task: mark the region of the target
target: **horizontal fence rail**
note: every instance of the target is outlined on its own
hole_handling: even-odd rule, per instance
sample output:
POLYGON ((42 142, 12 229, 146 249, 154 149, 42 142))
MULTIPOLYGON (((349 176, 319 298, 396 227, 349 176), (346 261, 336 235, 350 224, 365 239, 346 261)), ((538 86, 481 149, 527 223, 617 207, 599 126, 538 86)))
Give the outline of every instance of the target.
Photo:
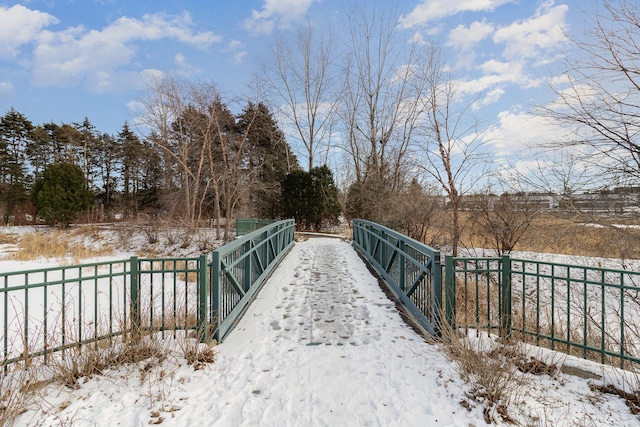
POLYGON ((444 257, 444 265, 440 264, 439 252, 392 230, 369 221, 353 220, 353 244, 383 279, 391 291, 414 319, 430 333, 437 334, 440 320, 454 328, 482 330, 497 334, 506 339, 513 339, 626 369, 640 368, 640 272, 519 259, 513 259, 509 256, 495 257, 444 257), (444 309, 444 320, 438 317, 444 309))
POLYGON ((445 256, 444 272, 445 282, 445 312, 447 324, 454 328, 460 327, 465 329, 472 328, 495 332, 502 336, 508 333, 509 323, 508 296, 505 292, 510 288, 504 285, 509 276, 503 274, 505 258, 454 258, 450 256, 445 256))
POLYGON ((0 344, 0 366, 5 368, 14 362, 41 357, 46 364, 51 354, 82 345, 121 336, 135 339, 142 332, 153 330, 161 331, 196 328, 203 320, 198 316, 197 303, 201 293, 207 291, 207 255, 193 258, 172 258, 146 259, 134 257, 124 260, 14 272, 0 273, 0 328, 3 333, 0 344))
POLYGON ((499 258, 455 258, 447 256, 445 260, 446 296, 446 316, 449 324, 462 328, 475 328, 498 333, 503 336, 622 368, 637 367, 640 361, 640 272, 517 259, 506 256, 499 258))
POLYGON ((295 220, 282 220, 263 227, 227 244, 213 252, 213 258, 211 266, 211 286, 210 309, 211 329, 214 333, 214 338, 219 341, 223 340, 233 328, 273 270, 294 245, 295 220))
POLYGON ((366 220, 355 219, 352 224, 354 245, 363 255, 414 320, 431 334, 437 334, 440 321, 440 315, 442 308, 442 287, 440 257, 440 252, 417 241, 378 224, 366 220))
POLYGON ((251 218, 247 219, 236 219, 236 237, 239 237, 276 222, 276 220, 270 219, 258 219, 251 218))

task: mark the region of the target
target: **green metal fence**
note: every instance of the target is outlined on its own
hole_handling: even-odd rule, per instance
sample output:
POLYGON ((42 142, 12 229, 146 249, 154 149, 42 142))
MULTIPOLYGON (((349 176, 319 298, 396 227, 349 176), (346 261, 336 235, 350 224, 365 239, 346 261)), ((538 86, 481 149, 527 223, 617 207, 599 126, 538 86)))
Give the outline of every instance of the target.
POLYGON ((600 362, 627 368, 640 362, 640 272, 517 259, 506 256, 499 258, 454 258, 447 256, 445 260, 446 296, 446 317, 449 324, 462 328, 475 328, 497 333, 504 337, 518 340, 600 362))
POLYGON ((236 219, 236 236, 238 237, 243 236, 247 234, 263 227, 277 222, 277 220, 271 219, 236 219))
POLYGON ((63 352, 72 347, 121 337, 134 340, 142 333, 173 331, 188 329, 197 330, 202 341, 214 337, 221 340, 228 334, 271 272, 294 244, 294 220, 284 220, 260 229, 213 252, 213 263, 207 264, 207 255, 189 258, 158 258, 150 259, 134 257, 123 260, 5 273, 0 273, 0 367, 6 368, 17 361, 42 357, 45 364, 54 352, 63 352))
POLYGON ((207 259, 205 255, 194 258, 170 258, 148 259, 133 257, 123 260, 5 273, 0 273, 0 328, 3 334, 1 339, 0 367, 28 358, 43 357, 45 364, 51 354, 72 347, 102 340, 111 340, 117 336, 128 335, 134 338, 139 333, 151 330, 162 331, 185 329, 195 329, 205 321, 197 309, 200 296, 207 293, 207 259))
POLYGON ((210 317, 215 340, 222 341, 233 328, 273 270, 292 247, 294 243, 295 220, 283 220, 261 228, 243 237, 227 244, 213 252, 213 260, 211 266, 211 282, 210 317))
POLYGON ((369 221, 353 220, 353 244, 383 279, 389 288, 411 316, 431 334, 438 333, 439 322, 443 321, 454 328, 483 330, 506 339, 518 340, 580 357, 626 368, 638 368, 640 363, 640 272, 519 259, 507 257, 446 257, 442 266, 439 252, 392 230, 369 221), (438 318, 443 311, 445 320, 438 318))
POLYGON ((382 278, 386 284, 414 320, 431 334, 437 334, 439 326, 442 303, 442 287, 440 257, 440 252, 417 241, 378 224, 368 221, 357 219, 352 222, 354 246, 359 250, 382 278))

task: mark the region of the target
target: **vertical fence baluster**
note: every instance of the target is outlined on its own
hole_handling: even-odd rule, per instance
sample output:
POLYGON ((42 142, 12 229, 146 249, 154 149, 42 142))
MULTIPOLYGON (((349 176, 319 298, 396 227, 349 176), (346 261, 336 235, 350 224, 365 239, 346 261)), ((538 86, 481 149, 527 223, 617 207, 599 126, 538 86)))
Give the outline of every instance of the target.
POLYGON ((8 351, 8 314, 8 282, 9 276, 4 276, 3 281, 4 290, 3 295, 3 309, 4 307, 3 316, 3 325, 2 323, 4 333, 3 344, 3 355, 2 359, 3 363, 3 372, 6 373, 8 368, 4 362, 8 357, 9 352, 8 351))
MULTIPOLYGON (((23 339, 24 353, 28 352, 29 344, 28 322, 29 302, 29 288, 25 287, 24 291, 25 295, 24 314, 24 326, 23 339)), ((25 279, 25 283, 29 283, 28 278, 28 273, 24 275, 25 279)))
POLYGON ((135 342, 139 341, 140 335, 139 337, 141 326, 140 322, 141 320, 139 286, 139 268, 138 259, 136 256, 132 256, 130 260, 130 280, 131 326, 131 333, 132 341, 135 342))
MULTIPOLYGON (((603 285, 601 288, 601 363, 604 364, 605 362, 605 340, 606 332, 605 334, 606 329, 605 316, 605 289, 603 285)), ((604 270, 601 273, 601 283, 605 284, 605 275, 604 270)))
POLYGON ((43 307, 43 340, 44 348, 43 346, 44 354, 44 363, 47 364, 48 362, 48 349, 49 345, 48 340, 48 318, 47 314, 48 302, 48 296, 47 275, 47 271, 44 271, 43 278, 43 289, 44 293, 43 298, 44 302, 43 307))
POLYGON ((207 290, 209 281, 207 279, 207 255, 200 255, 198 262, 198 295, 199 299, 198 314, 198 325, 197 327, 199 332, 200 342, 206 342, 210 340, 209 332, 209 328, 207 316, 207 290))
POLYGON ((453 330, 457 329, 456 322, 456 282, 453 257, 448 254, 445 258, 445 287, 446 317, 448 326, 453 330))
POLYGON ((507 255, 503 255, 502 260, 502 297, 501 295, 502 302, 501 306, 502 310, 500 314, 501 322, 501 332, 500 334, 503 339, 509 339, 511 334, 512 311, 511 300, 512 291, 511 286, 512 281, 511 272, 511 258, 507 255))

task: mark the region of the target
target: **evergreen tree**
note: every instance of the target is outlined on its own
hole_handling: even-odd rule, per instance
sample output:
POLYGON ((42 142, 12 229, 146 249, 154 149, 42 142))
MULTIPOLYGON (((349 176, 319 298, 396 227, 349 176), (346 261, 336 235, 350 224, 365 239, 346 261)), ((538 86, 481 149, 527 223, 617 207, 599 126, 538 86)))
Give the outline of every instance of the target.
POLYGON ((12 108, 0 120, 0 199, 3 209, 4 224, 6 224, 17 205, 23 203, 28 199, 27 188, 29 181, 26 167, 25 148, 29 145, 33 125, 26 117, 12 108))
POLYGON ((43 172, 42 176, 36 183, 33 190, 33 196, 39 216, 43 218, 50 225, 68 226, 70 222, 77 213, 85 211, 93 205, 93 194, 87 187, 87 183, 81 168, 67 163, 57 163, 48 166, 43 172))
POLYGON ((301 170, 295 170, 286 175, 282 183, 282 212, 285 217, 294 218, 298 229, 312 229, 319 232, 326 224, 336 223, 341 212, 338 196, 338 190, 335 184, 331 170, 326 165, 314 168, 309 172, 301 170))
POLYGON ((291 218, 295 219, 297 229, 302 230, 308 228, 309 218, 313 217, 312 208, 313 204, 312 191, 312 179, 310 173, 301 169, 297 169, 292 171, 284 177, 281 185, 282 197, 282 213, 285 218, 291 218))
POLYGON ((248 194, 246 199, 250 215, 262 218, 276 218, 280 216, 281 183, 288 172, 299 167, 296 157, 291 152, 290 147, 267 106, 261 103, 257 104, 250 102, 238 117, 238 125, 241 134, 247 129, 248 140, 245 148, 247 160, 246 165, 247 180, 251 183, 248 194))

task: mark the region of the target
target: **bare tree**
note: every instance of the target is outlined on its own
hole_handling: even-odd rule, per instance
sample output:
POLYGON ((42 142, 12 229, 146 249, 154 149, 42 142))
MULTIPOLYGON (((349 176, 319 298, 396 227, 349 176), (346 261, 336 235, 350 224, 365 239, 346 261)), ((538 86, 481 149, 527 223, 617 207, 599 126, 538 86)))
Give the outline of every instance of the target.
POLYGON ((640 177, 640 7, 637 1, 625 0, 604 0, 601 8, 596 8, 591 16, 592 21, 588 28, 585 39, 572 39, 575 50, 567 56, 567 83, 554 88, 559 102, 543 109, 550 116, 574 128, 574 138, 558 142, 563 146, 577 147, 584 154, 583 159, 602 170, 636 180, 640 177))
POLYGON ((476 221, 489 243, 499 256, 510 253, 515 247, 529 227, 539 211, 539 206, 528 193, 521 192, 513 194, 506 192, 499 196, 491 194, 490 188, 478 195, 478 202, 475 208, 476 221))
POLYGON ((437 182, 446 195, 452 216, 452 229, 451 248, 453 255, 457 256, 462 229, 462 224, 460 218, 461 200, 464 194, 468 192, 486 172, 489 163, 488 154, 481 149, 486 141, 482 140, 478 122, 471 114, 470 103, 465 102, 456 91, 455 81, 446 71, 446 65, 438 48, 432 45, 425 68, 422 70, 428 83, 428 90, 423 99, 426 111, 424 115, 422 142, 414 158, 416 162, 415 166, 427 176, 437 182))
POLYGON ((331 32, 324 39, 318 35, 312 25, 308 24, 305 28, 299 29, 294 43, 287 43, 281 32, 277 34, 272 45, 272 57, 260 64, 261 72, 258 78, 264 87, 267 96, 278 103, 277 107, 281 115, 286 121, 285 125, 293 126, 297 138, 302 142, 308 162, 308 170, 313 169, 315 160, 322 146, 328 144, 336 105, 334 101, 335 91, 334 85, 335 77, 332 73, 333 56, 331 32))
POLYGON ((349 11, 349 40, 345 43, 348 47, 344 69, 345 78, 341 98, 340 118, 343 123, 345 136, 344 150, 350 158, 354 169, 355 181, 352 193, 358 200, 349 199, 352 204, 359 207, 353 212, 376 220, 382 220, 388 208, 389 194, 403 189, 407 185, 405 172, 406 164, 405 160, 420 118, 426 107, 423 98, 429 86, 421 69, 423 63, 422 46, 415 42, 408 43, 398 29, 398 22, 394 14, 384 14, 375 5, 349 11), (362 210, 366 206, 370 211, 362 210))
POLYGON ((395 228, 412 238, 429 245, 434 246, 441 237, 442 231, 442 227, 438 227, 437 221, 438 217, 438 213, 442 211, 442 198, 438 193, 438 189, 431 186, 422 186, 415 178, 405 191, 397 193, 393 200, 393 207, 391 211, 391 225, 395 228))
POLYGON ((211 184, 218 183, 210 175, 211 167, 208 154, 212 149, 216 123, 210 112, 214 104, 221 99, 215 86, 182 82, 170 78, 158 81, 150 88, 144 101, 146 113, 142 118, 144 124, 151 133, 150 139, 164 155, 165 169, 165 189, 171 194, 180 196, 173 199, 174 209, 183 209, 185 218, 190 226, 196 226, 202 215, 203 200, 211 184))

